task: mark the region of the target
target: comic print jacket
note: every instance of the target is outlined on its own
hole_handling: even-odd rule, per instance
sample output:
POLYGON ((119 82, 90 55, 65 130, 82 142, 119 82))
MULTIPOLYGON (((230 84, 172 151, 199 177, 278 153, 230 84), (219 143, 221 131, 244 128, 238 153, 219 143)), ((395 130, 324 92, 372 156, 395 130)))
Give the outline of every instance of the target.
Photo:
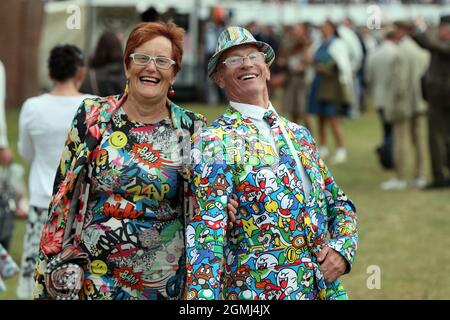
MULTIPOLYGON (((49 215, 41 236, 39 257, 35 275, 36 286, 33 294, 35 298, 48 298, 44 282, 44 275, 47 261, 53 256, 62 250, 64 243, 79 243, 81 230, 83 225, 82 221, 88 200, 90 183, 87 175, 86 164, 92 152, 98 145, 113 115, 128 97, 124 95, 85 99, 78 109, 70 129, 55 178, 53 194, 49 209, 49 215), (75 208, 75 221, 71 221, 69 214, 71 206, 75 208)), ((203 116, 183 109, 169 101, 172 125, 176 128, 180 141, 190 141, 190 136, 206 122, 203 116)), ((181 170, 181 175, 184 181, 184 190, 188 192, 185 170, 181 170)), ((183 204, 185 211, 189 203, 185 200, 183 204)), ((185 194, 184 200, 189 199, 189 194, 185 194)))
MULTIPOLYGON (((313 138, 307 129, 280 117, 280 122, 284 125, 311 182, 310 198, 304 199, 300 178, 300 173, 293 160, 287 153, 274 150, 263 136, 258 136, 258 130, 251 120, 230 106, 224 114, 194 138, 192 173, 192 187, 196 200, 194 216, 186 229, 187 265, 186 299, 344 299, 348 296, 338 280, 326 285, 317 262, 316 254, 326 245, 340 253, 348 263, 347 274, 355 258, 358 237, 355 207, 334 180, 330 172, 318 154, 313 138), (230 193, 240 197, 236 223, 233 229, 226 231, 227 218, 225 209, 230 193)), ((279 142, 280 151, 286 150, 286 146, 279 142)))

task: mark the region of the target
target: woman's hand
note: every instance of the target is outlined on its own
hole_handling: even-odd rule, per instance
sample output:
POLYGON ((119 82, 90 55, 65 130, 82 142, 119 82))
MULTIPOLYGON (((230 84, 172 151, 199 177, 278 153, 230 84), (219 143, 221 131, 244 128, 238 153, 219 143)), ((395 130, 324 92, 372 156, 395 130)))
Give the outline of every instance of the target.
POLYGON ((227 205, 228 221, 228 229, 231 229, 236 221, 237 208, 239 204, 238 200, 237 199, 236 200, 234 195, 233 194, 230 198, 229 196, 229 201, 227 205))

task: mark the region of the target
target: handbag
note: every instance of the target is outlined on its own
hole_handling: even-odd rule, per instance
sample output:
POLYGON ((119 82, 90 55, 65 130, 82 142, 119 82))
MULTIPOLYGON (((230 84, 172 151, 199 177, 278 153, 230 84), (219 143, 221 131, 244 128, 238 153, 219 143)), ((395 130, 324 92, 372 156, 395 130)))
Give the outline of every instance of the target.
POLYGON ((86 169, 88 162, 86 161, 85 167, 80 173, 77 179, 70 208, 64 236, 63 249, 48 261, 44 277, 46 287, 49 294, 53 299, 62 300, 78 300, 78 294, 83 286, 85 271, 89 270, 90 266, 90 262, 89 255, 79 249, 78 243, 81 234, 86 208, 83 208, 81 221, 78 221, 75 216, 77 210, 79 210, 79 195, 84 191, 87 195, 89 191, 89 183, 86 182, 85 175, 86 169), (83 183, 85 183, 83 191, 83 183))
POLYGON ((47 268, 45 276, 45 282, 49 295, 53 298, 59 300, 77 300, 79 292, 83 286, 85 270, 89 268, 90 264, 90 261, 87 253, 81 251, 76 247, 72 245, 69 245, 64 247, 62 251, 53 257, 47 265, 47 268))

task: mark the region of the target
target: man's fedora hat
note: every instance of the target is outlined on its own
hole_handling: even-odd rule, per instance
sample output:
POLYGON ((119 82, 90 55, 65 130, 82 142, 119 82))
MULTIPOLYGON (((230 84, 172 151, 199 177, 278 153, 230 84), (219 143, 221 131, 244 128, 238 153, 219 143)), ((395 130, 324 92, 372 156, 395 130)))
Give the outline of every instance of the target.
POLYGON ((208 63, 208 76, 210 77, 215 73, 216 67, 221 55, 227 50, 234 47, 241 45, 248 44, 253 44, 262 52, 266 54, 265 62, 269 67, 275 59, 275 55, 274 51, 270 45, 266 43, 261 41, 257 41, 251 33, 246 29, 242 27, 236 26, 229 27, 220 34, 216 47, 214 55, 210 59, 208 63))

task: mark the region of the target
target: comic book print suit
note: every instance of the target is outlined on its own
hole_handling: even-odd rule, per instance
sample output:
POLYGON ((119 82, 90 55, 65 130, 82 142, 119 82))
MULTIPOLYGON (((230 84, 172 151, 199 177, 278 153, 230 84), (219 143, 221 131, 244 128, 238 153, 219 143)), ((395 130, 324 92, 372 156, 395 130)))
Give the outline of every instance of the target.
POLYGON ((195 215, 187 228, 187 268, 186 299, 244 299, 251 300, 346 299, 347 295, 339 280, 326 285, 315 255, 326 245, 340 253, 348 263, 348 273, 355 258, 357 243, 357 233, 355 207, 336 183, 327 167, 319 157, 314 141, 308 130, 281 117, 276 128, 272 121, 272 130, 280 132, 280 124, 285 127, 307 175, 311 182, 309 197, 305 198, 299 170, 284 138, 275 139, 278 149, 274 149, 266 138, 258 134, 258 130, 251 120, 230 106, 224 114, 194 138, 191 186, 196 197, 195 215), (240 201, 235 227, 226 231, 227 216, 224 208, 231 193, 237 195, 240 201), (226 189, 224 193, 215 192, 214 182, 220 177, 226 189))
POLYGON ((189 147, 191 134, 206 123, 204 117, 181 108, 169 101, 170 117, 156 123, 145 124, 129 120, 122 107, 126 95, 83 100, 72 125, 55 181, 55 190, 50 207, 48 219, 41 238, 40 254, 35 277, 36 283, 35 298, 48 298, 43 275, 48 259, 61 250, 68 223, 67 217, 70 206, 77 196, 80 206, 76 213, 76 228, 83 228, 78 242, 80 250, 88 253, 91 261, 90 267, 85 273, 84 285, 79 295, 80 299, 181 299, 184 276, 184 239, 186 204, 184 200, 189 199, 185 169, 180 151, 180 139, 184 139, 189 147), (76 179, 86 178, 79 193, 75 194, 74 187, 76 179), (89 168, 87 177, 77 176, 87 162, 89 168))

